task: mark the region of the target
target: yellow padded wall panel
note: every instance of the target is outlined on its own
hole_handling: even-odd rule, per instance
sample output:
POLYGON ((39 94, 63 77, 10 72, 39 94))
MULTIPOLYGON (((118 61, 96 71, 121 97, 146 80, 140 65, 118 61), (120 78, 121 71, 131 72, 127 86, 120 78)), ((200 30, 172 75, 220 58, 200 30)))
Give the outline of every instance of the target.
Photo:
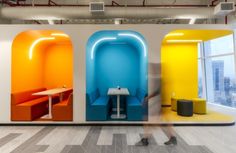
POLYGON ((198 96, 198 68, 197 59, 198 47, 197 43, 177 43, 175 44, 164 44, 162 45, 161 54, 161 76, 162 74, 161 83, 161 93, 162 105, 170 105, 171 103, 171 97, 174 92, 175 97, 184 98, 194 98, 198 96))

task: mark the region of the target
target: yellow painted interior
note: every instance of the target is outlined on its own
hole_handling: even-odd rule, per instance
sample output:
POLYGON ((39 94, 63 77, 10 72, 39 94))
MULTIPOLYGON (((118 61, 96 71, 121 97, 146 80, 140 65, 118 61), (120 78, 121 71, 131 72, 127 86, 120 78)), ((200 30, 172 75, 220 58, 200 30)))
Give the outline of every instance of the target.
POLYGON ((162 105, 171 105, 171 97, 174 96, 179 98, 183 98, 190 99, 198 97, 198 62, 197 64, 198 50, 197 43, 167 43, 166 40, 200 40, 205 41, 209 40, 228 35, 234 32, 230 30, 176 30, 169 33, 169 34, 178 33, 182 33, 185 35, 179 36, 166 36, 163 41, 161 49, 161 93, 162 105))
POLYGON ((181 98, 192 99, 193 97, 197 97, 198 93, 198 81, 197 74, 198 70, 197 66, 197 43, 184 44, 180 43, 182 44, 166 44, 162 45, 161 54, 161 73, 162 77, 161 82, 161 91, 162 104, 165 105, 170 105, 171 103, 171 96, 175 96, 181 98))
POLYGON ((62 87, 64 84, 68 87, 72 87, 72 75, 73 63, 72 52, 73 54, 70 38, 66 37, 58 36, 53 36, 56 38, 53 40, 46 40, 39 43, 34 47, 32 59, 29 58, 29 53, 30 47, 37 39, 47 37, 51 37, 51 33, 62 33, 64 32, 53 30, 30 30, 21 33, 17 35, 13 42, 12 47, 12 62, 11 66, 12 70, 11 81, 11 92, 18 92, 38 88, 44 87, 49 88, 62 87))

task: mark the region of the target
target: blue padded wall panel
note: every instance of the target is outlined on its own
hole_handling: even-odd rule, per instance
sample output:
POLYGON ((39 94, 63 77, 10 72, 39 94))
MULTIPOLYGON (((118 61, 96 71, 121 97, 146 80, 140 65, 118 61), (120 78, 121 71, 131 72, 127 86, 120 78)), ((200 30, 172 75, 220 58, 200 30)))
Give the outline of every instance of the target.
POLYGON ((105 43, 105 44, 98 48, 95 55, 96 59, 95 60, 95 69, 96 79, 95 77, 97 87, 102 95, 107 95, 108 88, 120 86, 121 87, 129 88, 130 94, 134 95, 136 90, 139 86, 140 66, 139 61, 139 55, 137 50, 132 45, 128 44, 115 44, 105 43))

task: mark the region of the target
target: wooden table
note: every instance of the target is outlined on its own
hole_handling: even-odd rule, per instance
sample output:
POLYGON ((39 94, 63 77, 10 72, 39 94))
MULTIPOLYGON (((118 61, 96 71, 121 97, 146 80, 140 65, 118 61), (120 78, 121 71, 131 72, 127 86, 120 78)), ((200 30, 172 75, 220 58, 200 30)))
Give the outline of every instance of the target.
POLYGON ((64 100, 63 99, 63 94, 61 94, 67 91, 72 90, 72 88, 54 88, 56 89, 52 89, 39 92, 31 94, 33 95, 48 96, 49 98, 49 113, 48 118, 51 119, 52 117, 52 96, 58 94, 60 95, 60 101, 64 100))
POLYGON ((124 114, 120 114, 120 96, 123 95, 129 95, 129 92, 127 88, 119 88, 121 89, 117 88, 109 88, 108 93, 106 94, 111 95, 116 95, 117 97, 117 114, 112 114, 111 118, 116 119, 122 119, 126 118, 126 115, 124 114))

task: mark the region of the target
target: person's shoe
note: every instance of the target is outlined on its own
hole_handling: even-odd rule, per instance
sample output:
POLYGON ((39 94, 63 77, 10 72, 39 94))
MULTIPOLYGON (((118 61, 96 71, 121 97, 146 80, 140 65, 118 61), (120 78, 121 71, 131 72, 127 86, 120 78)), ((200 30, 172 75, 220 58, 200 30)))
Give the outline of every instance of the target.
POLYGON ((148 146, 149 145, 148 138, 142 138, 142 139, 134 145, 138 146, 148 146))
POLYGON ((169 139, 170 140, 164 143, 166 145, 177 145, 177 140, 175 136, 173 136, 169 139))

